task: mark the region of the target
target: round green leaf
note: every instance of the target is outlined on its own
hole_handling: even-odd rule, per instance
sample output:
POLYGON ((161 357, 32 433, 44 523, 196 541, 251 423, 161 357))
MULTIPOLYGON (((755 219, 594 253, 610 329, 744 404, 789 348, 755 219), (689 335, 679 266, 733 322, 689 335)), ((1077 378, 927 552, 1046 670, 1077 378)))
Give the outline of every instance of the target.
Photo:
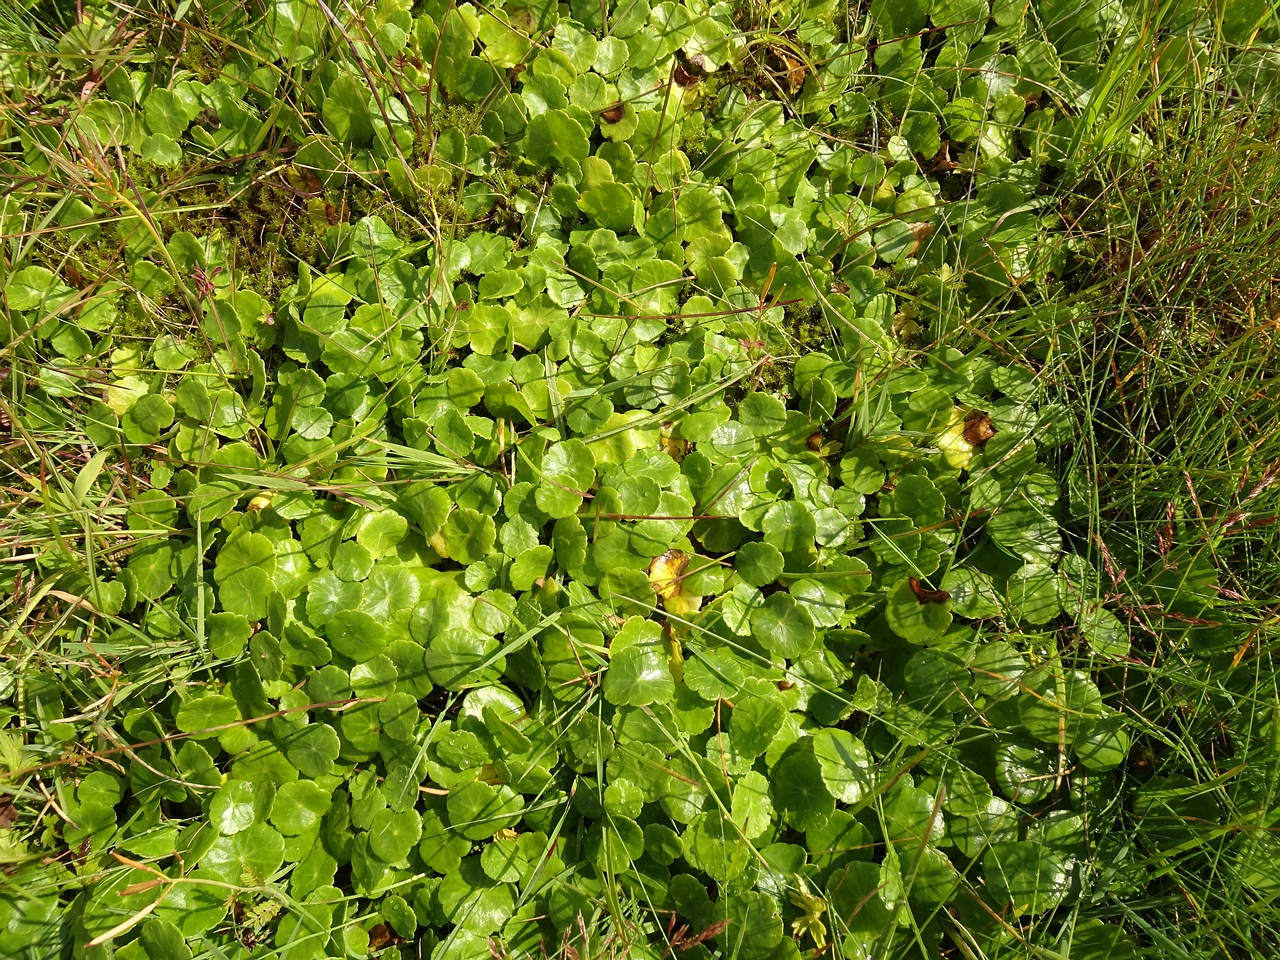
MULTIPOLYGON (((413 482, 401 491, 397 500, 397 505, 419 528, 424 537, 430 537, 440 529, 447 517, 451 506, 448 494, 444 489, 424 482, 413 482)), ((460 372, 461 368, 453 372, 460 372)))
POLYGON ((374 558, 386 556, 405 537, 408 527, 408 521, 395 511, 388 509, 368 512, 361 519, 356 530, 356 543, 367 548, 374 558))
POLYGON ((235 701, 230 697, 219 695, 211 695, 195 699, 184 701, 178 711, 176 720, 178 729, 183 732, 191 734, 197 739, 212 739, 220 735, 222 731, 214 728, 225 727, 240 720, 239 709, 235 701))
POLYGON ((498 648, 498 641, 469 630, 456 628, 446 630, 432 638, 425 648, 424 661, 430 681, 446 688, 456 690, 466 683, 479 681, 482 677, 481 670, 498 648))
MULTIPOLYGON (((10 309, 20 311, 38 309, 52 292, 62 286, 54 273, 46 268, 32 265, 15 272, 9 277, 4 289, 10 309)), ((124 413, 122 409, 116 408, 117 414, 124 413)), ((141 388, 144 393, 146 388, 144 383, 141 388)))
POLYGON ((997 748, 996 761, 996 781, 1010 800, 1021 803, 1033 803, 1048 796, 1054 790, 1057 770, 1055 760, 1047 751, 1016 743, 1003 743, 997 748))
POLYGON ((828 790, 840 803, 855 804, 874 787, 875 775, 873 760, 863 743, 847 731, 826 728, 813 733, 813 752, 820 766, 822 778, 828 790))
POLYGON ((525 591, 531 589, 538 580, 546 575, 554 558, 552 546, 542 544, 521 552, 513 562, 510 571, 511 586, 517 591, 525 591))
POLYGON ((370 936, 369 931, 359 924, 352 924, 342 929, 342 944, 347 956, 352 957, 361 957, 367 955, 370 950, 370 936))
POLYGON ((284 859, 285 843, 280 834, 266 823, 258 822, 232 835, 218 837, 199 860, 199 866, 207 870, 216 878, 230 884, 264 885, 280 867, 284 859))
POLYGON ((764 603, 753 610, 750 615, 750 627, 752 636, 770 653, 783 659, 794 659, 803 655, 814 645, 816 634, 813 622, 806 609, 800 605, 788 593, 776 593, 769 596, 764 603))
POLYGON ((353 610, 360 605, 363 595, 362 583, 342 581, 333 571, 324 571, 313 578, 307 586, 306 614, 308 622, 313 626, 318 628, 322 627, 335 615, 340 612, 353 610))
POLYGON ((735 749, 745 757, 755 757, 764 752, 780 729, 786 716, 787 711, 781 704, 770 698, 756 696, 748 697, 738 697, 732 712, 729 725, 735 749))
POLYGON ((927 846, 921 850, 914 864, 914 875, 910 890, 910 894, 912 901, 930 906, 941 906, 951 901, 959 885, 960 876, 945 853, 932 846, 927 846))
POLYGON ((482 936, 495 932, 510 918, 515 908, 515 889, 512 885, 494 882, 484 873, 481 856, 475 855, 462 860, 458 868, 448 874, 437 889, 436 897, 446 921, 482 936))
POLYGON ((556 519, 570 517, 575 513, 594 482, 595 462, 591 452, 581 440, 572 439, 551 445, 544 454, 542 464, 542 482, 536 487, 535 500, 538 507, 549 517, 556 519))
POLYGON ((876 942, 893 918, 881 895, 884 891, 879 866, 869 862, 855 861, 841 867, 833 873, 828 883, 829 903, 832 914, 840 919, 842 929, 850 930, 844 941, 844 953, 846 957, 871 958, 876 942))
POLYGON ((1027 663, 1023 656, 1005 641, 996 641, 984 645, 976 652, 970 664, 973 690, 978 695, 999 698, 1006 696, 1014 691, 1027 671, 1027 663))
POLYGON ((782 402, 770 394, 756 392, 747 395, 739 405, 738 420, 757 437, 767 437, 782 430, 786 421, 786 408, 782 402))
POLYGON ((1061 857, 1030 841, 1000 841, 990 845, 983 858, 983 868, 988 888, 996 899, 1011 904, 1016 915, 1038 914, 1054 908, 1067 896, 1069 876, 1065 863, 1061 857))
POLYGON ((521 797, 505 785, 493 786, 480 781, 473 781, 449 793, 447 805, 450 824, 462 836, 472 840, 481 840, 492 836, 500 830, 508 828, 519 820, 522 808, 521 797))
POLYGON ((268 599, 274 591, 274 584, 269 575, 261 568, 252 568, 232 575, 222 582, 218 590, 219 602, 226 612, 236 614, 252 621, 259 621, 265 618, 268 599))
POLYGON ((174 553, 169 543, 144 544, 134 549, 128 560, 128 570, 134 578, 135 586, 139 596, 148 599, 157 599, 167 593, 174 583, 171 565, 174 558, 174 553))
POLYGON ((938 603, 922 597, 911 587, 910 579, 899 581, 889 593, 885 613, 890 628, 899 636, 913 643, 926 644, 942 636, 951 625, 952 619, 950 599, 938 603))
POLYGON ((323 102, 321 115, 326 129, 336 140, 353 144, 363 144, 372 139, 374 132, 371 116, 367 105, 370 98, 370 91, 365 84, 349 73, 343 71, 329 86, 328 93, 323 102))
POLYGON ((984 113, 982 105, 967 97, 957 97, 944 106, 942 115, 949 137, 958 142, 967 143, 976 138, 981 127, 984 113))
MULTIPOLYGON (((1055 562, 1061 552, 1061 535, 1052 513, 1056 491, 1052 491, 1054 498, 1042 497, 1020 486, 996 511, 987 521, 986 529, 991 538, 1012 554, 1022 557, 1031 563, 1046 564, 1055 562)), ((990 441, 987 446, 988 451, 995 441, 990 441)))
POLYGON ((301 731, 288 742, 287 753, 288 760, 305 776, 314 778, 328 775, 340 752, 340 742, 337 732, 326 723, 312 722, 303 727, 301 731))
POLYGON ((252 632, 252 626, 246 617, 234 613, 221 612, 210 614, 205 618, 207 638, 210 651, 216 658, 233 659, 245 651, 252 632))
MULTIPOLYGON (((515 839, 500 838, 493 841, 485 846, 481 854, 482 864, 487 876, 496 882, 515 883, 529 867, 531 862, 521 844, 515 839)), ((524 835, 531 837, 535 835, 524 835)))
POLYGON ((719 882, 730 881, 737 877, 747 865, 751 847, 744 842, 736 824, 717 810, 712 810, 699 815, 690 825, 683 838, 683 844, 686 858, 691 865, 719 882))
POLYGON ((171 922, 152 917, 147 919, 142 926, 138 942, 145 949, 146 960, 191 960, 193 954, 186 941, 183 930, 171 922))
POLYGON ((176 141, 186 129, 188 122, 187 114, 178 97, 170 89, 156 88, 148 95, 144 105, 144 111, 148 128, 153 133, 164 135, 176 141))
POLYGON ((415 810, 411 809, 393 813, 390 809, 382 809, 375 814, 369 828, 370 836, 370 851, 381 860, 389 865, 398 863, 406 859, 411 851, 421 839, 422 829, 421 817, 415 810))
POLYGON ((674 693, 675 685, 670 670, 668 658, 661 649, 634 646, 626 648, 612 655, 604 679, 604 695, 606 700, 616 705, 642 706, 653 703, 664 703, 669 701, 674 693))
POLYGON ((941 589, 950 593, 953 612, 969 619, 983 619, 998 616, 1001 611, 999 597, 990 579, 986 574, 966 566, 955 566, 948 570, 941 583, 941 589))
POLYGON ((825 582, 811 579, 803 579, 792 584, 789 592, 809 615, 817 627, 825 629, 837 626, 846 609, 844 597, 825 582))
POLYGON ((901 782, 894 788, 883 805, 884 819, 886 837, 892 841, 909 844, 913 847, 924 838, 942 837, 944 822, 942 811, 938 809, 936 796, 928 790, 901 782))
POLYGON ((496 541, 496 528, 492 518, 471 508, 461 507, 452 513, 443 525, 442 532, 449 557, 464 565, 474 563, 484 558, 493 548, 496 541))
POLYGON ((368 614, 357 610, 343 610, 334 614, 324 625, 325 636, 334 650, 358 663, 369 660, 381 653, 387 642, 386 626, 368 614))
POLYGON ((1086 610, 1081 616, 1079 622, 1080 629, 1094 651, 1102 656, 1111 657, 1124 657, 1128 655, 1130 646, 1128 631, 1114 614, 1098 605, 1086 610))
POLYGON ((793 826, 803 831, 822 827, 835 809, 835 800, 825 784, 819 760, 813 754, 793 750, 774 767, 771 778, 775 806, 793 826))
POLYGON ((357 664, 350 671, 351 686, 356 697, 371 697, 384 698, 390 696, 395 689, 397 677, 394 663, 384 654, 379 655, 357 664))
POLYGON ((407 692, 396 692, 389 695, 379 709, 379 717, 384 733, 391 739, 406 742, 413 740, 416 725, 421 716, 415 697, 407 692))
POLYGON ((644 853, 644 838, 642 829, 632 819, 614 815, 596 826, 588 835, 585 847, 587 856, 593 860, 601 871, 613 874, 622 874, 631 869, 633 861, 644 853))
POLYGON ((581 163, 589 154, 589 142, 584 129, 563 110, 550 110, 531 119, 527 127, 524 142, 525 153, 534 163, 545 164, 554 159, 561 161, 571 160, 581 163))
POLYGON ((220 584, 233 577, 251 570, 259 570, 269 576, 275 572, 276 566, 275 546, 269 538, 262 534, 240 530, 232 535, 219 553, 215 565, 214 576, 215 581, 220 584))
POLYGON ((334 574, 343 581, 353 582, 366 580, 373 567, 374 557, 365 546, 353 541, 344 541, 334 552, 331 563, 334 574))
POLYGON ((607 181, 592 186, 586 190, 578 201, 578 205, 593 221, 601 226, 621 234, 632 230, 635 218, 635 199, 629 187, 623 184, 607 181))
POLYGON ((328 436, 334 424, 334 419, 332 415, 326 408, 319 406, 304 406, 295 410, 292 421, 293 428, 297 434, 308 440, 318 440, 328 436))
POLYGON ((744 837, 753 840, 762 836, 768 831, 773 820, 774 811, 767 778, 758 771, 752 770, 743 775, 734 786, 732 795, 731 818, 734 824, 741 830, 744 837))
POLYGON ((210 802, 209 813, 210 820, 219 832, 224 835, 234 834, 246 829, 254 823, 257 818, 253 784, 240 780, 231 780, 221 786, 210 802))
POLYGON ((1090 729, 1098 718, 1102 709, 1102 698, 1098 689, 1083 671, 1066 670, 1059 676, 1052 671, 1043 672, 1018 700, 1020 718, 1029 733, 1037 739, 1047 743, 1065 742, 1070 747, 1078 736, 1090 729))
POLYGON ((312 780, 303 779, 279 786, 270 817, 272 823, 284 836, 295 836, 304 833, 318 824, 329 808, 332 800, 332 793, 312 780))
POLYGON ((1131 743, 1124 718, 1116 714, 1102 715, 1087 731, 1077 736, 1074 742, 1074 751, 1081 764, 1091 771, 1102 772, 1114 769, 1125 761, 1129 753, 1131 743))
POLYGON ((746 582, 756 587, 763 587, 777 579, 784 570, 784 560, 780 551, 773 544, 759 541, 748 541, 739 548, 735 558, 735 568, 740 577, 746 582))
POLYGON ((147 394, 138 398, 120 420, 127 440, 132 443, 143 444, 155 443, 161 432, 172 424, 174 419, 174 409, 163 397, 153 394, 147 394))
POLYGON ((919 527, 924 528, 933 526, 942 522, 945 516, 945 497, 928 477, 917 475, 909 475, 899 479, 896 483, 893 495, 894 508, 897 515, 908 517, 919 527))
POLYGON ((916 113, 909 116, 903 123, 901 134, 913 151, 930 159, 937 153, 940 146, 940 132, 937 118, 929 113, 916 113))
POLYGON ((817 526, 812 513, 806 505, 798 501, 784 501, 775 504, 768 509, 764 516, 761 528, 764 534, 765 541, 783 553, 789 553, 812 548, 817 534, 817 526))
POLYGON ((1039 564, 1027 564, 1015 572, 1009 579, 1008 590, 1011 611, 1017 619, 1030 624, 1045 624, 1061 613, 1057 573, 1049 567, 1039 564))
POLYGON ((340 722, 341 731, 343 736, 357 752, 371 754, 377 751, 381 746, 382 728, 380 717, 379 704, 375 702, 367 702, 358 704, 342 712, 340 722))

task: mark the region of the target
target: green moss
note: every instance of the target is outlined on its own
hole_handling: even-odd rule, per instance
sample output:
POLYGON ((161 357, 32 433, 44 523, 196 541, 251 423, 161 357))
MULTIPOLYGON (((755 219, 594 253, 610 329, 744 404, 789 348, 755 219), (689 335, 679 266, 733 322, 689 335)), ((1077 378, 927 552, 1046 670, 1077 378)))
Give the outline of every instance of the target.
POLYGON ((786 306, 781 324, 763 323, 757 333, 755 324, 730 324, 725 335, 739 339, 749 359, 759 364, 754 374, 741 384, 740 391, 742 395, 755 390, 772 392, 784 397, 790 395, 795 358, 830 347, 832 334, 819 305, 802 302, 786 306))
POLYGON ((171 207, 156 218, 166 242, 175 232, 185 231, 197 236, 220 235, 226 244, 228 260, 234 264, 236 272, 267 299, 273 299, 296 275, 295 258, 306 260, 315 254, 321 233, 312 222, 300 197, 281 178, 279 173, 267 173, 278 164, 278 158, 266 157, 254 164, 238 179, 248 182, 242 187, 235 186, 226 178, 202 178, 188 186, 170 187, 171 207))
POLYGON ((201 83, 208 83, 222 75, 222 65, 227 61, 227 43, 215 34, 204 31, 183 31, 184 42, 177 59, 180 67, 190 71, 201 83))
POLYGON ((429 121, 420 137, 415 141, 409 159, 418 162, 425 162, 432 153, 435 142, 442 133, 449 130, 457 130, 465 137, 480 133, 484 115, 487 111, 483 104, 468 104, 448 100, 431 105, 429 121))
POLYGON ((43 252, 41 259, 50 264, 62 264, 61 273, 68 284, 81 290, 98 281, 119 276, 121 269, 121 251, 123 243, 116 225, 111 224, 103 227, 101 234, 93 239, 72 239, 69 231, 60 231, 48 235, 42 242, 43 252))
MULTIPOLYGON (((678 146, 689 158, 691 162, 696 163, 703 157, 708 133, 704 115, 700 112, 695 112, 687 115, 682 122, 678 146)), ((708 81, 709 88, 701 98, 709 102, 713 99, 715 86, 708 81)))
MULTIPOLYGON (((273 301, 296 276, 296 260, 313 260, 326 224, 316 225, 301 199, 274 170, 280 158, 263 156, 245 169, 236 180, 208 173, 199 164, 173 170, 131 157, 128 167, 130 181, 147 200, 147 211, 166 244, 179 231, 216 240, 224 247, 228 268, 234 268, 238 283, 273 301)), ((44 234, 39 241, 43 262, 60 265, 61 276, 72 286, 84 290, 108 280, 128 281, 130 258, 125 255, 130 235, 141 226, 126 220, 102 224, 96 237, 88 239, 72 228, 44 234)), ((155 311, 144 309, 133 296, 121 298, 120 314, 111 336, 150 341, 165 333, 181 336, 189 334, 189 307, 176 292, 162 299, 155 311), (184 318, 176 322, 165 317, 184 318)), ((104 209, 95 209, 95 216, 108 216, 104 209)), ((154 251, 144 254, 160 262, 154 251)))
POLYGON ((793 363, 765 357, 757 371, 753 384, 756 390, 775 393, 783 397, 789 396, 792 381, 793 363))
POLYGON ((522 233, 524 225, 524 214, 518 209, 517 202, 520 193, 525 192, 536 196, 545 191, 550 182, 550 170, 545 170, 534 173, 520 173, 510 164, 499 166, 493 175, 486 180, 494 189, 497 199, 489 214, 489 222, 485 228, 516 239, 522 233))
POLYGON ((801 356, 810 352, 824 350, 832 344, 832 331, 822 312, 821 306, 815 303, 807 304, 802 302, 788 306, 784 312, 783 332, 791 352, 801 356))
MULTIPOLYGON (((378 214, 404 236, 423 235, 432 223, 458 240, 477 228, 516 238, 523 232, 524 215, 517 205, 520 193, 541 195, 549 185, 551 174, 547 169, 521 169, 513 158, 500 148, 494 152, 493 170, 485 174, 476 174, 466 170, 454 170, 447 186, 435 187, 423 184, 411 195, 390 200, 388 191, 362 184, 350 190, 353 212, 378 214), (461 201, 463 189, 472 183, 483 183, 490 189, 488 202, 464 210, 461 201)), ((447 110, 433 115, 432 126, 437 129, 458 129, 468 135, 478 128, 481 113, 477 109, 446 105, 447 110)), ((415 148, 415 155, 425 162, 428 146, 421 141, 415 148)))

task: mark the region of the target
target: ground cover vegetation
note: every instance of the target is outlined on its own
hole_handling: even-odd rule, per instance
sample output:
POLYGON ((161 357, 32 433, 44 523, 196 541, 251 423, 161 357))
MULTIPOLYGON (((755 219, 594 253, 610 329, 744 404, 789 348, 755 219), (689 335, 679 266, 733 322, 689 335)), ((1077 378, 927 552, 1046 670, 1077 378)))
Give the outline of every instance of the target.
POLYGON ((1272 956, 1279 936, 1280 702, 1273 663, 1280 459, 1273 257, 1280 221, 1274 117, 1280 34, 1268 4, 1041 0, 679 2, 192 0, 147 5, 22 0, 0 12, 0 237, 0 423, 0 956, 137 960, 366 957, 1088 958, 1272 956))

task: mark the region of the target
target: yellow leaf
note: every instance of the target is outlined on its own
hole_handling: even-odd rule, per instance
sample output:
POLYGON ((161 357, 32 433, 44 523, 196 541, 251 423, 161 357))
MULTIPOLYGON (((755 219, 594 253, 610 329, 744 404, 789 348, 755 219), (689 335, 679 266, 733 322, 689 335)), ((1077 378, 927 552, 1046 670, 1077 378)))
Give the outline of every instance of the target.
POLYGON ((648 574, 655 591, 664 602, 675 598, 682 591, 682 579, 689 564, 689 556, 681 550, 669 550, 654 559, 651 563, 648 574))

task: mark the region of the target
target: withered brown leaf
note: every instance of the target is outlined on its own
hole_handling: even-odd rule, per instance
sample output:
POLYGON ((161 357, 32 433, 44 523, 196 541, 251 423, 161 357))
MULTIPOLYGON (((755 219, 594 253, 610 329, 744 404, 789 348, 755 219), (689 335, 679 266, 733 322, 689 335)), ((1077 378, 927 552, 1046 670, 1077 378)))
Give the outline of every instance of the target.
POLYGON ((678 60, 674 66, 673 75, 674 82, 681 87, 686 88, 690 87, 698 83, 698 77, 692 73, 681 63, 678 60))
POLYGON ((938 151, 932 160, 929 169, 929 174, 949 173, 960 165, 949 156, 950 140, 943 139, 938 151))
POLYGON ((908 581, 920 604, 933 603, 943 603, 950 600, 950 593, 944 590, 927 588, 917 577, 910 577, 908 581))
POLYGON ((965 440, 975 447, 981 447, 996 434, 991 417, 983 411, 973 410, 966 416, 963 434, 965 440))

